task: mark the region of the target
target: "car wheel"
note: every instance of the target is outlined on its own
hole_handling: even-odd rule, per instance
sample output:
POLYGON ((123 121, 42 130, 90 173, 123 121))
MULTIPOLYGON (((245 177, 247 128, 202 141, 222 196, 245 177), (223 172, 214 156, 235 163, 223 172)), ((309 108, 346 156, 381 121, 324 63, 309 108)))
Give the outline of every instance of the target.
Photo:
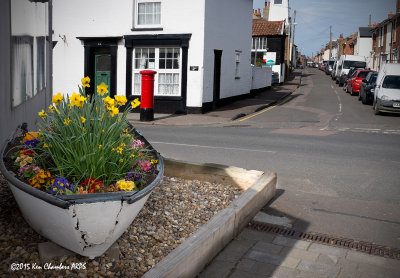
POLYGON ((381 114, 380 113, 379 108, 378 110, 378 106, 375 100, 374 99, 373 106, 374 114, 377 115, 381 114))
POLYGON ((363 96, 360 91, 360 96, 362 103, 362 104, 366 105, 367 104, 366 97, 363 97, 363 96))

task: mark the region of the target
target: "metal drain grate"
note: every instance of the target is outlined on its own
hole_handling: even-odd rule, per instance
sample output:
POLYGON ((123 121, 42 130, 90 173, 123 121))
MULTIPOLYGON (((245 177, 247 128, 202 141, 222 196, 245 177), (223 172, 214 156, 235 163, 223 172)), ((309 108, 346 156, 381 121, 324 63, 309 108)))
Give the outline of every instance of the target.
POLYGON ((302 240, 310 241, 322 244, 339 247, 351 249, 365 253, 389 258, 394 259, 400 260, 400 249, 393 248, 379 245, 372 243, 360 241, 317 233, 311 232, 303 232, 288 228, 276 225, 256 221, 252 221, 248 224, 248 228, 255 230, 289 237, 302 240))

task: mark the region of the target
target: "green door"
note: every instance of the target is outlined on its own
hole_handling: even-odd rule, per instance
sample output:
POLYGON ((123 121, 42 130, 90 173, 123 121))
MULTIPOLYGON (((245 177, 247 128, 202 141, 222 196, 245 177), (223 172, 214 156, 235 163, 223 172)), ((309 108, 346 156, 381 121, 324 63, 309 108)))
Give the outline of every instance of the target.
POLYGON ((104 82, 108 87, 108 93, 102 96, 105 97, 110 96, 110 88, 111 66, 111 55, 109 54, 99 54, 95 55, 95 86, 94 90, 97 95, 97 86, 104 82))

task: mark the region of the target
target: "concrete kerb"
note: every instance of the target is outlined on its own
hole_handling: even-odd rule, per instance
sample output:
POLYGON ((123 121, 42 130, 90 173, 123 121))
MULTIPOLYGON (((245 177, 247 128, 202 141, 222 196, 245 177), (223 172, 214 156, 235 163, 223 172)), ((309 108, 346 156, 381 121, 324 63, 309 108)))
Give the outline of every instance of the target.
POLYGON ((156 277, 194 277, 238 234, 257 213, 257 212, 269 202, 275 194, 276 188, 277 177, 276 173, 251 170, 246 170, 241 168, 219 165, 197 165, 171 160, 165 159, 165 175, 204 180, 226 184, 230 184, 234 183, 245 190, 238 199, 234 200, 229 206, 218 213, 191 236, 175 249, 154 267, 147 272, 143 277, 145 278, 156 277))

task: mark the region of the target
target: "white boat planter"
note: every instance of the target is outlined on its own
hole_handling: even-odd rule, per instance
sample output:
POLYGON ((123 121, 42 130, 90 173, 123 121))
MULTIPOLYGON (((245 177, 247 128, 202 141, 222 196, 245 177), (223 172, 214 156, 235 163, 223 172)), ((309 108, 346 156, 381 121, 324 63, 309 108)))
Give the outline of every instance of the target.
MULTIPOLYGON (((1 154, 0 169, 8 182, 15 199, 25 219, 36 232, 63 247, 84 256, 92 258, 102 255, 125 231, 145 204, 153 188, 161 183, 164 172, 164 164, 161 156, 154 150, 159 162, 156 169, 157 176, 152 182, 140 191, 134 191, 99 193, 95 193, 79 195, 65 195, 55 196, 39 190, 19 180, 13 172, 7 170, 4 163, 5 152, 10 141, 3 148, 1 154)), ((144 137, 142 139, 151 147, 144 137)))

